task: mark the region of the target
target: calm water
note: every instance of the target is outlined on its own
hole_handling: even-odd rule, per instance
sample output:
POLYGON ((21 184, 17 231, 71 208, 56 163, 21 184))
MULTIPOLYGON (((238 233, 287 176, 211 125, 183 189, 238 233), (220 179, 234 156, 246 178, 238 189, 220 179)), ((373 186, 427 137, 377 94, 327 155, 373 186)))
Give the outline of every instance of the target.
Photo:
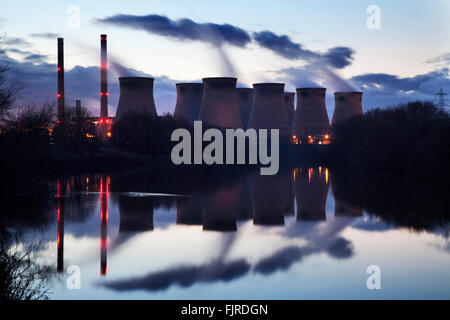
POLYGON ((361 177, 333 174, 323 167, 292 169, 273 177, 262 177, 255 173, 232 172, 180 173, 157 175, 143 171, 68 177, 47 181, 44 188, 50 191, 51 197, 37 214, 32 207, 27 214, 32 219, 21 234, 18 250, 32 243, 37 243, 37 264, 51 267, 52 275, 49 284, 51 299, 311 299, 450 298, 450 249, 447 205, 437 200, 438 194, 429 188, 414 188, 391 177, 361 177), (381 290, 368 290, 366 268, 377 264, 381 269, 381 290), (69 290, 66 285, 68 277, 67 268, 72 265, 80 266, 81 274, 81 290, 69 290))

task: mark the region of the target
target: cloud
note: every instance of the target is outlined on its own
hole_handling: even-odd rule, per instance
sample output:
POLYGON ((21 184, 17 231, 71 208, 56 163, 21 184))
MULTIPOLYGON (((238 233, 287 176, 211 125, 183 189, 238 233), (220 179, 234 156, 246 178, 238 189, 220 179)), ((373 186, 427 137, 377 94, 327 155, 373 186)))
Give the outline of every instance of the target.
POLYGON ((59 34, 55 33, 32 33, 28 35, 33 38, 50 39, 55 39, 59 37, 59 34))
POLYGON ((428 60, 427 63, 434 64, 438 64, 449 65, 450 63, 450 52, 449 52, 428 60))
POLYGON ((240 277, 248 273, 250 269, 250 265, 244 260, 238 260, 226 263, 219 261, 214 261, 209 264, 198 266, 183 266, 157 272, 151 273, 142 277, 138 277, 108 282, 100 285, 116 291, 144 290, 149 291, 158 291, 166 289, 173 285, 178 285, 182 287, 189 287, 198 282, 210 282, 223 281, 228 282, 240 277))
POLYGON ((187 40, 207 42, 215 46, 219 46, 223 44, 228 44, 240 47, 245 47, 251 40, 249 35, 245 30, 229 24, 201 23, 197 23, 189 19, 172 20, 164 16, 154 14, 142 16, 120 14, 101 19, 96 19, 98 23, 129 27, 135 29, 147 31, 149 33, 173 38, 179 40, 187 40))
POLYGON ((5 44, 9 46, 13 46, 30 47, 31 45, 31 43, 23 39, 14 37, 6 37, 4 41, 5 44))
POLYGON ((265 30, 266 31, 257 32, 253 33, 254 40, 258 43, 258 45, 271 51, 285 58, 290 59, 298 59, 309 60, 313 58, 319 58, 320 55, 312 51, 303 49, 302 44, 295 43, 291 40, 289 36, 285 35, 277 35, 271 31, 265 30))
POLYGON ((341 47, 335 47, 330 49, 324 54, 323 55, 323 59, 331 66, 338 69, 341 69, 352 64, 354 57, 354 55, 355 51, 348 47, 339 46, 341 47))

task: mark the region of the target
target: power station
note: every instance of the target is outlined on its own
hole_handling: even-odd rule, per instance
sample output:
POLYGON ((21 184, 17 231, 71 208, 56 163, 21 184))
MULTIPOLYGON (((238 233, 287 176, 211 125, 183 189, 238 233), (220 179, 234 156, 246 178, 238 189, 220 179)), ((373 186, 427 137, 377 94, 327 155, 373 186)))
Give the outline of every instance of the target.
POLYGON ((289 129, 289 132, 291 132, 291 128, 293 119, 295 114, 295 93, 293 92, 285 92, 284 95, 284 106, 286 110, 287 108, 287 112, 288 118, 287 116, 288 123, 287 125, 289 129))
POLYGON ((335 92, 335 107, 332 120, 332 127, 339 123, 347 120, 355 116, 362 116, 363 112, 362 107, 362 102, 363 92, 335 92))
POLYGON ((243 126, 236 95, 236 78, 222 77, 216 77, 212 78, 203 78, 203 98, 198 119, 202 121, 207 125, 219 128, 242 128, 243 126))
POLYGON ((200 108, 202 103, 203 87, 202 83, 176 83, 177 98, 174 113, 174 120, 186 120, 192 125, 194 121, 198 119, 200 108))
POLYGON ((239 108, 243 125, 244 129, 248 129, 248 123, 250 115, 253 97, 253 89, 249 88, 236 88, 238 104, 239 108))

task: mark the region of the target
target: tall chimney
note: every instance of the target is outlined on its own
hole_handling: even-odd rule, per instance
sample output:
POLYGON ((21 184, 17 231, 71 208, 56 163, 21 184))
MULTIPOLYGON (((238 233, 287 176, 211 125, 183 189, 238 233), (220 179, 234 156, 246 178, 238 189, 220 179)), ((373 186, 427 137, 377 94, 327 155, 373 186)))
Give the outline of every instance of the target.
POLYGON ((309 135, 313 136, 329 134, 330 132, 330 125, 325 102, 325 98, 326 88, 301 88, 297 90, 297 106, 291 130, 291 134, 303 139, 309 135))
POLYGON ((246 129, 248 125, 248 121, 250 116, 251 108, 253 97, 253 89, 249 88, 237 88, 236 90, 239 109, 241 114, 242 122, 244 129, 246 129))
POLYGON ((284 84, 278 83, 258 83, 260 84, 253 84, 254 90, 253 100, 248 124, 248 128, 259 129, 280 129, 280 137, 285 137, 289 135, 289 132, 287 116, 287 110, 285 109, 283 100, 284 94, 284 84))
POLYGON ((154 78, 146 77, 119 77, 120 89, 120 96, 115 117, 116 121, 117 121, 127 113, 132 112, 136 114, 148 114, 156 118, 157 114, 153 94, 153 88, 154 78))
POLYGON ((293 92, 285 92, 284 94, 284 98, 285 108, 287 109, 288 119, 288 123, 289 131, 290 133, 292 123, 295 113, 295 109, 294 105, 295 99, 295 93, 293 92))
POLYGON ((57 96, 58 100, 57 111, 57 122, 60 123, 63 121, 64 117, 65 106, 64 85, 64 38, 57 38, 58 54, 58 63, 57 67, 58 77, 58 89, 57 96))
POLYGON ((100 100, 100 118, 104 119, 108 117, 108 95, 109 97, 107 82, 107 35, 103 33, 100 37, 101 41, 101 77, 100 100))
POLYGON ((335 107, 332 120, 332 126, 334 126, 340 122, 345 121, 354 116, 360 116, 363 114, 362 107, 362 100, 363 92, 335 92, 335 107))
POLYGON ((203 78, 203 98, 198 119, 209 125, 219 128, 242 128, 242 121, 236 97, 236 86, 237 78, 232 78, 221 77, 217 78, 203 78))
POLYGON ((186 119, 192 126, 194 121, 198 119, 199 114, 202 101, 203 88, 203 84, 199 83, 176 83, 177 99, 174 114, 174 119, 177 120, 186 119))

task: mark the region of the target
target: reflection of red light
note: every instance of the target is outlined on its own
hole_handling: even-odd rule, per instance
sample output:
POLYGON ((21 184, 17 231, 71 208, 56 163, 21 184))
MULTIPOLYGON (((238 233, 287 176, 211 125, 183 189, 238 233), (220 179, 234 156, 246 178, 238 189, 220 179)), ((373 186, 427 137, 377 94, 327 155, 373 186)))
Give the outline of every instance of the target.
POLYGON ((58 98, 61 98, 61 94, 59 92, 57 95, 58 98))
POLYGON ((57 71, 61 71, 61 68, 59 67, 58 66, 57 71))
POLYGON ((106 96, 109 96, 109 92, 106 92, 106 96))
POLYGON ((103 96, 103 92, 100 92, 100 96, 103 96))

